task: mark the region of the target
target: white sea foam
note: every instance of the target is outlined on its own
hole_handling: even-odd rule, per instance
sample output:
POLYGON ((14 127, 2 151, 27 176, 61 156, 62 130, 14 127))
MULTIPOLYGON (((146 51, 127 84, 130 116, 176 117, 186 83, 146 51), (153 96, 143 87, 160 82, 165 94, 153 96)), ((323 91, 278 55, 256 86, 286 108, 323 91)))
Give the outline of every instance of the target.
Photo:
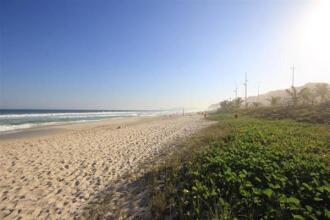
POLYGON ((38 124, 28 123, 16 125, 0 125, 0 133, 19 130, 22 130, 35 127, 43 126, 47 126, 60 124, 62 123, 52 122, 45 122, 47 123, 42 123, 38 124))
POLYGON ((71 113, 42 113, 22 114, 8 114, 0 115, 0 119, 16 119, 29 118, 46 117, 67 118, 74 118, 95 117, 109 117, 114 116, 112 117, 119 116, 137 116, 147 114, 146 112, 73 112, 71 113))
POLYGON ((0 125, 0 132, 5 132, 14 130, 18 130, 25 129, 33 127, 33 124, 31 124, 27 123, 29 124, 13 125, 0 125))
POLYGON ((58 125, 62 125, 76 123, 92 122, 101 121, 99 120, 78 120, 76 121, 57 122, 53 122, 35 123, 28 123, 16 125, 0 125, 0 134, 3 133, 8 133, 6 132, 25 130, 25 129, 34 128, 47 126, 58 125))
POLYGON ((112 118, 132 117, 149 116, 153 116, 171 114, 177 111, 170 111, 111 111, 89 112, 63 112, 43 113, 39 113, 5 114, 0 114, 0 133, 4 133, 36 127, 51 125, 55 125, 71 123, 80 123, 84 122, 97 121, 112 118))

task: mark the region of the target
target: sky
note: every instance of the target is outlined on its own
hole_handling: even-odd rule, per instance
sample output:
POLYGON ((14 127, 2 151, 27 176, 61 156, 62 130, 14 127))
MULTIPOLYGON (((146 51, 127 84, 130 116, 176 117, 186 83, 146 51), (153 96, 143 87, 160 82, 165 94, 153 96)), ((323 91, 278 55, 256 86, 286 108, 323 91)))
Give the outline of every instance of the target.
POLYGON ((291 66, 295 64, 295 85, 302 85, 308 82, 330 82, 330 0, 268 0, 165 0, 58 0, 54 1, 34 0, 0 0, 0 108, 51 109, 165 109, 182 107, 203 109, 214 103, 234 96, 234 88, 238 87, 239 95, 243 96, 243 83, 245 71, 248 76, 248 95, 256 95, 259 86, 261 92, 286 88, 291 85, 291 66))

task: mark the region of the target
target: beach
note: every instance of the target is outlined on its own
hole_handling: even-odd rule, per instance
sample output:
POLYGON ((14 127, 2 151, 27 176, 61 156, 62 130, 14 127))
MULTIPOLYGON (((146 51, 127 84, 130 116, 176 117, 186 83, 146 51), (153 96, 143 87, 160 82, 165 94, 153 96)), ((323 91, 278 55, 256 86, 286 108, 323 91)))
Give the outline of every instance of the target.
MULTIPOLYGON (((90 123, 69 125, 46 128, 15 135, 0 137, 0 219, 80 219, 85 206, 91 202, 96 200, 100 193, 119 182, 128 182, 128 176, 134 177, 135 173, 141 172, 140 165, 151 162, 171 147, 176 141, 188 136, 211 123, 206 121, 200 115, 194 114, 185 116, 164 116, 116 119, 90 123)), ((117 207, 112 207, 113 211, 117 207)), ((115 197, 116 193, 112 193, 115 197)))

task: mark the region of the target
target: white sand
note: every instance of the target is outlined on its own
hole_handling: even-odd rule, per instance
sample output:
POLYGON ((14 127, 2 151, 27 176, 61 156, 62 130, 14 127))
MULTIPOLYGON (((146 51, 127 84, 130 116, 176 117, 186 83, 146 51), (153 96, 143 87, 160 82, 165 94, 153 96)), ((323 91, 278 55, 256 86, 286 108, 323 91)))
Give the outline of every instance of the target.
POLYGON ((114 120, 114 122, 105 122, 94 124, 78 125, 65 128, 65 132, 34 137, 29 137, 12 140, 6 140, 0 141, 0 219, 71 219, 79 217, 83 207, 98 193, 122 177, 125 173, 134 171, 141 163, 151 160, 176 139, 189 135, 207 124, 199 115, 182 117, 178 116, 170 117, 166 116, 146 119, 136 119, 114 120), (117 129, 119 124, 121 128, 117 129))

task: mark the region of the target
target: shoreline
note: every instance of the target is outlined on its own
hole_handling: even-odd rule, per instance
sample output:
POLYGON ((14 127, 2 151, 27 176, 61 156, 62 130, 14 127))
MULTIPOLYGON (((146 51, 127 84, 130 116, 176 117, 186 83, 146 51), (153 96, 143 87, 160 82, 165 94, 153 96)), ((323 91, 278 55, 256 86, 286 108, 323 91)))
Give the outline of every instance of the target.
POLYGON ((149 117, 154 117, 175 114, 177 112, 156 110, 64 110, 28 109, 0 109, 0 140, 2 136, 7 139, 12 136, 17 137, 21 137, 21 135, 12 135, 15 133, 23 133, 26 131, 32 131, 52 127, 60 127, 68 125, 81 124, 106 121, 110 121, 118 119, 149 117))
POLYGON ((129 124, 133 122, 136 122, 140 120, 144 120, 150 118, 166 117, 169 115, 162 115, 160 116, 152 116, 120 117, 112 118, 95 121, 75 122, 69 122, 61 124, 45 125, 38 126, 19 130, 6 132, 0 135, 0 142, 22 139, 29 138, 35 138, 53 135, 71 131, 84 129, 89 128, 93 128, 101 126, 118 126, 121 124, 129 124))

